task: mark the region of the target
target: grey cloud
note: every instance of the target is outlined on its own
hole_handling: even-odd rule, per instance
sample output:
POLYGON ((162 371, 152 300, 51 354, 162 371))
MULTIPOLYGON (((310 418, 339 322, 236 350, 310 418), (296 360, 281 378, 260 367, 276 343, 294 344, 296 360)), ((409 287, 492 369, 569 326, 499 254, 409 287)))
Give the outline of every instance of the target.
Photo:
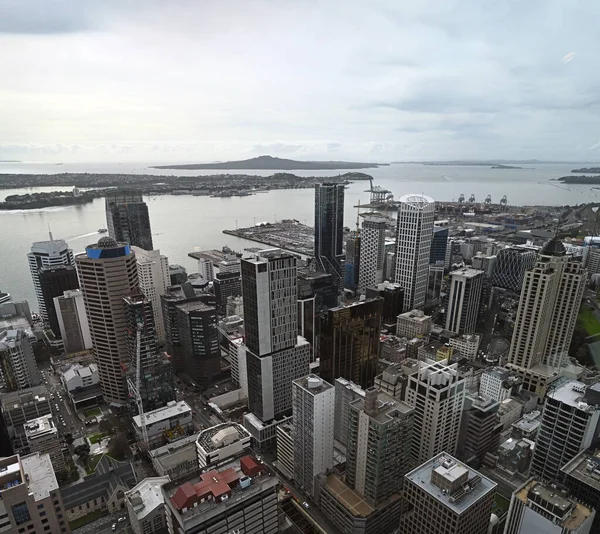
POLYGON ((57 0, 22 0, 14 1, 0 2, 0 33, 17 34, 47 34, 68 33, 86 30, 93 26, 89 9, 90 5, 87 0, 81 0, 77 2, 72 2, 57 0))

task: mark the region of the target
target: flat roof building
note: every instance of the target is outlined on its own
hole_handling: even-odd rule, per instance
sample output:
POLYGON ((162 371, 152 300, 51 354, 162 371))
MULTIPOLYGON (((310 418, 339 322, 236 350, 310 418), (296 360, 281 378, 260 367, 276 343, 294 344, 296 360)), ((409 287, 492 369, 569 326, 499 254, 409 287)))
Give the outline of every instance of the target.
POLYGON ((148 477, 143 480, 133 488, 125 493, 130 524, 135 534, 161 534, 165 532, 167 527, 166 522, 164 496, 161 487, 171 481, 167 475, 162 477, 148 477))
POLYGON ((49 454, 55 473, 59 473, 66 469, 66 463, 62 448, 62 443, 60 439, 58 430, 51 415, 46 415, 31 420, 24 424, 25 435, 31 452, 38 452, 42 454, 49 454))
MULTIPOLYGON (((145 413, 145 420, 149 443, 149 448, 155 448, 168 442, 174 441, 189 434, 192 428, 192 410, 188 404, 184 401, 170 401, 167 406, 145 413)), ((133 416, 133 428, 139 441, 143 440, 141 425, 140 415, 133 416)))
POLYGON ((250 433, 242 426, 236 423, 224 423, 207 429, 199 433, 196 442, 198 465, 201 469, 218 466, 230 460, 232 457, 241 455, 245 449, 250 448, 251 437, 250 433))

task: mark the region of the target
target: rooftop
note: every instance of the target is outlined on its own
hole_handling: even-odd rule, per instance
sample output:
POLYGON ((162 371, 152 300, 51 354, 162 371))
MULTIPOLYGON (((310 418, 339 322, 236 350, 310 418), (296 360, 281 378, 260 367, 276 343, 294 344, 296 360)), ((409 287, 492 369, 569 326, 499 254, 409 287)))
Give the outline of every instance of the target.
POLYGON ((56 427, 53 423, 52 415, 45 415, 40 417, 27 421, 24 426, 25 433, 28 439, 34 439, 39 437, 42 435, 50 433, 57 433, 56 427))
POLYGON ((358 398, 350 402, 350 406, 359 411, 364 411, 368 414, 370 418, 382 424, 394 420, 399 416, 403 416, 412 413, 414 408, 406 403, 397 399, 382 391, 377 391, 377 397, 375 401, 375 406, 376 412, 369 413, 365 410, 366 398, 358 398))
POLYGON ((569 462, 561 468, 561 471, 571 476, 600 492, 600 448, 593 453, 587 450, 582 451, 569 462))
POLYGON ((316 375, 314 374, 310 374, 306 376, 295 380, 292 382, 313 395, 316 395, 323 392, 335 388, 333 386, 316 375))
POLYGON ((457 275, 455 276, 460 276, 468 278, 473 278, 480 275, 485 273, 486 272, 481 270, 470 268, 464 267, 466 268, 461 268, 453 271, 449 274, 451 274, 451 276, 457 275))
POLYGON ((549 391, 547 395, 560 402, 568 405, 582 411, 588 412, 596 409, 595 405, 588 404, 589 400, 598 401, 594 398, 598 394, 597 390, 593 389, 593 386, 589 387, 582 383, 577 381, 569 381, 564 383, 552 391, 549 391), (589 389, 591 392, 587 393, 589 389))
POLYGON ((214 311, 215 309, 214 307, 210 306, 199 300, 198 301, 188 302, 184 302, 176 305, 177 308, 181 310, 185 313, 188 313, 196 311, 202 311, 200 312, 209 311, 214 311))
POLYGON ((45 386, 39 385, 41 386, 34 386, 29 388, 2 394, 0 397, 0 402, 4 410, 8 410, 18 408, 22 405, 27 403, 44 402, 49 398, 48 392, 45 386))
POLYGON ((224 423, 207 429, 198 434, 197 443, 205 452, 209 453, 241 440, 250 439, 251 436, 247 430, 237 423, 224 423))
POLYGON ((495 491, 496 483, 474 470, 469 471, 468 467, 446 453, 441 453, 407 474, 406 478, 457 514, 461 514, 475 503, 488 494, 495 491), (436 478, 451 487, 464 478, 465 482, 460 484, 457 490, 445 491, 433 482, 431 478, 436 478))
MULTIPOLYGON (((145 420, 147 427, 172 417, 187 415, 191 415, 192 410, 188 404, 184 401, 171 401, 166 407, 162 407, 145 413, 145 420)), ((141 425, 140 416, 137 415, 133 418, 135 426, 139 428, 141 425)))
POLYGON ((49 497, 50 492, 58 489, 58 483, 51 462, 49 454, 40 454, 40 452, 21 457, 21 462, 23 470, 28 477, 28 484, 30 492, 34 494, 34 499, 36 502, 49 497))
POLYGON ((422 310, 412 310, 407 312, 406 312, 399 315, 398 318, 407 319, 414 321, 422 322, 431 320, 431 316, 425 315, 422 310))
POLYGON ((160 487, 171 481, 167 475, 163 477, 150 477, 146 478, 125 494, 138 520, 141 520, 158 507, 164 503, 164 496, 160 487))

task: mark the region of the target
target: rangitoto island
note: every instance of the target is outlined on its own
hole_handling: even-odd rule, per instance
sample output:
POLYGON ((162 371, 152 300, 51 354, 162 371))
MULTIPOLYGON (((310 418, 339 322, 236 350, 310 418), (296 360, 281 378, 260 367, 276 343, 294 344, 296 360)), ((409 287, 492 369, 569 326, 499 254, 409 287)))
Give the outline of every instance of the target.
POLYGON ((154 166, 149 168, 162 169, 201 170, 215 170, 219 169, 226 170, 327 170, 350 169, 360 169, 375 168, 388 164, 356 162, 330 161, 299 161, 288 159, 284 159, 267 155, 239 161, 221 162, 201 164, 177 164, 154 166))
POLYGON ((583 173, 596 174, 600 174, 600 167, 589 167, 591 168, 587 168, 575 169, 571 170, 572 173, 583 173))

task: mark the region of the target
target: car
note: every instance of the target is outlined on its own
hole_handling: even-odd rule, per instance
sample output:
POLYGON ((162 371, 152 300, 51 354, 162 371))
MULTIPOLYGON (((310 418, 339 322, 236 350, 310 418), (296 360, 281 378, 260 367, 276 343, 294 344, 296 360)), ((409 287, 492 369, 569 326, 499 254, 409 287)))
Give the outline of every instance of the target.
POLYGON ((114 523, 112 525, 112 531, 116 531, 117 525, 118 524, 114 523))
POLYGON ((307 509, 309 508, 309 504, 305 501, 301 504, 307 509))
POLYGON ((125 521, 126 517, 124 516, 122 516, 118 518, 118 522, 120 522, 125 521))
POLYGON ((67 426, 65 422, 63 421, 62 423, 63 427, 66 427, 67 426))

